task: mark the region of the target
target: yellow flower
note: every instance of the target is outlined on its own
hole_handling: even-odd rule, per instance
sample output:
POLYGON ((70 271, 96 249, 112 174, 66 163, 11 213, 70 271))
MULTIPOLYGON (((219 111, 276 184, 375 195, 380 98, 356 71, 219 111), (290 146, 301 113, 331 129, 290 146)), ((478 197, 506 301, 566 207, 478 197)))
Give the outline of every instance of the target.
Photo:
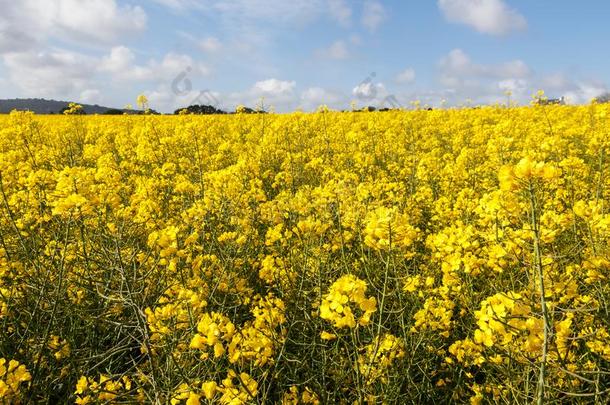
POLYGON ((136 103, 142 110, 144 110, 148 108, 148 99, 145 95, 141 94, 137 96, 136 103))
POLYGON ((0 400, 7 403, 16 402, 20 402, 23 395, 20 389, 23 383, 30 381, 32 377, 24 365, 15 360, 9 360, 8 365, 5 358, 0 358, 0 400))
POLYGON ((366 380, 367 384, 372 384, 378 380, 387 383, 387 377, 388 369, 392 366, 396 359, 404 357, 405 353, 405 348, 403 340, 391 334, 384 334, 386 335, 376 337, 373 342, 366 346, 366 351, 365 355, 359 356, 358 361, 360 369, 366 380))
POLYGON ((186 400, 186 405, 200 405, 200 399, 199 395, 196 394, 191 392, 188 397, 187 402, 186 400))
POLYGON ((333 340, 337 338, 337 335, 335 334, 324 331, 322 331, 321 334, 321 339, 326 340, 333 340))
POLYGON ((368 220, 365 231, 365 237, 364 241, 367 246, 377 250, 385 250, 393 248, 398 248, 406 250, 412 245, 419 235, 419 230, 410 224, 408 216, 404 214, 397 213, 395 209, 380 207, 368 215, 368 220))
POLYGON ((204 349, 207 347, 213 347, 215 357, 217 358, 221 356, 226 352, 222 342, 228 343, 233 336, 236 330, 234 325, 228 318, 221 314, 214 312, 202 314, 203 315, 197 326, 198 333, 191 339, 190 347, 196 349, 204 349))
POLYGON ((87 377, 83 376, 81 376, 77 382, 75 394, 82 394, 86 391, 88 386, 88 382, 87 377))
POLYGON ((357 323, 364 326, 370 322, 370 315, 376 311, 376 301, 375 297, 367 298, 365 295, 367 287, 366 282, 352 275, 346 275, 335 281, 331 286, 329 292, 323 300, 320 306, 320 316, 321 318, 332 322, 335 327, 340 328, 347 327, 354 328, 357 323), (349 303, 356 304, 356 309, 363 313, 358 320, 352 311, 349 303))
POLYGON ((212 400, 216 394, 218 388, 216 382, 212 381, 207 381, 202 384, 202 390, 206 399, 208 400, 212 400))

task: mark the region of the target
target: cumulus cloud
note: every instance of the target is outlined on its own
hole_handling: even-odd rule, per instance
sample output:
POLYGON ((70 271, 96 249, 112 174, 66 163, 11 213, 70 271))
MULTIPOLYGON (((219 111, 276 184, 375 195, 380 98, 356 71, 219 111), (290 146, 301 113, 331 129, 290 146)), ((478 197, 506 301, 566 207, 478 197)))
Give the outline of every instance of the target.
POLYGON ((362 17, 362 23, 365 28, 372 32, 376 30, 385 20, 387 16, 387 12, 381 3, 377 1, 371 0, 367 0, 364 4, 363 12, 362 17))
POLYGON ((77 53, 64 50, 51 50, 51 51, 12 53, 4 55, 3 59, 12 83, 30 96, 49 97, 60 95, 67 95, 84 90, 95 73, 96 67, 96 61, 92 58, 77 53))
POLYGON ((527 80, 523 79, 504 79, 506 80, 501 80, 497 83, 499 89, 505 92, 509 91, 514 95, 523 95, 527 90, 529 84, 527 80))
POLYGON ((209 71, 206 65, 195 60, 189 55, 169 53, 159 59, 151 59, 142 64, 138 64, 135 54, 126 46, 116 46, 107 55, 97 57, 63 49, 33 50, 16 53, 7 53, 1 57, 12 85, 25 95, 50 98, 70 98, 81 102, 96 103, 104 100, 99 89, 103 87, 108 88, 113 85, 121 86, 121 92, 125 92, 125 85, 132 87, 136 84, 159 85, 163 84, 174 93, 188 93, 191 89, 184 89, 184 79, 190 80, 205 76, 209 71))
POLYGON ((438 6, 445 17, 449 22, 471 26, 479 32, 494 35, 504 35, 511 32, 524 30, 527 26, 526 19, 518 12, 510 7, 502 0, 438 0, 438 6))
POLYGON ((282 80, 276 78, 272 78, 255 82, 248 90, 219 95, 223 108, 230 110, 234 110, 237 105, 245 105, 253 108, 259 106, 262 101, 265 109, 273 107, 282 111, 289 111, 293 110, 297 107, 298 101, 296 90, 296 81, 290 81, 282 80))
POLYGON ((78 101, 82 103, 93 104, 98 104, 103 100, 101 92, 97 89, 84 89, 80 94, 78 101))
POLYGON ((296 85, 296 81, 284 81, 272 78, 262 81, 256 82, 253 87, 253 92, 261 95, 262 96, 274 96, 290 94, 293 92, 296 85))
POLYGON ((568 103, 573 104, 577 104, 588 103, 594 98, 598 97, 608 91, 608 87, 604 83, 595 81, 587 81, 585 82, 581 82, 575 83, 575 88, 572 90, 565 91, 562 95, 568 103))
POLYGON ((255 82, 250 88, 244 90, 230 93, 223 93, 209 90, 199 91, 195 89, 183 92, 175 92, 171 86, 165 83, 160 83, 157 87, 145 92, 149 100, 151 107, 159 111, 170 112, 194 104, 210 105, 226 111, 234 111, 238 105, 245 105, 252 108, 258 108, 262 102, 264 108, 268 110, 272 107, 282 111, 292 111, 298 106, 299 100, 296 90, 296 82, 280 80, 275 78, 255 82))
POLYGON ((354 96, 360 100, 369 101, 373 101, 383 96, 387 93, 386 89, 383 83, 375 83, 372 81, 366 81, 361 83, 357 86, 353 88, 352 92, 353 96, 354 96))
POLYGON ((452 104, 459 104, 469 99, 476 103, 492 104, 498 102, 506 102, 506 92, 510 91, 512 100, 522 104, 528 104, 533 94, 539 89, 543 89, 548 96, 552 98, 564 97, 567 102, 575 104, 586 103, 606 90, 606 84, 591 78, 582 80, 572 75, 568 75, 564 72, 558 72, 547 74, 536 74, 522 60, 514 60, 497 64, 487 64, 474 62, 462 49, 454 49, 439 61, 439 82, 443 89, 438 92, 439 96, 445 98, 452 104))
POLYGON ((547 95, 554 98, 564 97, 567 103, 574 104, 588 103, 594 98, 599 96, 608 90, 605 83, 591 78, 584 80, 577 78, 572 78, 562 72, 555 72, 544 77, 536 83, 536 87, 544 90, 547 95))
POLYGON ((29 49, 43 43, 50 38, 57 38, 64 41, 88 44, 93 43, 110 43, 126 35, 141 32, 146 28, 147 16, 142 7, 127 5, 118 5, 115 0, 22 0, 20 1, 6 1, 2 3, 2 14, 0 14, 0 52, 13 52, 29 49))
POLYGON ((452 86, 469 79, 499 79, 522 78, 526 77, 531 73, 529 68, 522 60, 514 60, 499 64, 482 64, 473 62, 470 57, 462 49, 454 49, 442 58, 439 64, 441 72, 441 80, 446 85, 452 86))
POLYGON ((157 87, 145 92, 149 100, 151 107, 159 111, 170 112, 194 104, 210 105, 226 111, 234 111, 238 105, 245 105, 252 108, 259 107, 262 101, 264 109, 276 108, 281 111, 292 111, 299 105, 299 99, 296 89, 296 82, 272 78, 256 82, 246 90, 229 93, 225 93, 214 91, 193 89, 189 91, 177 92, 167 83, 159 83, 157 87))
POLYGON ((572 86, 573 84, 571 80, 564 73, 560 72, 556 72, 551 74, 547 75, 542 79, 540 84, 542 89, 552 90, 556 90, 565 89, 572 86))
POLYGON ((135 60, 135 56, 133 52, 128 48, 124 46, 116 46, 111 49, 110 54, 104 57, 103 58, 100 65, 100 69, 103 70, 116 73, 120 72, 124 72, 130 69, 135 60))
POLYGON ((473 61, 470 56, 460 49, 455 49, 439 60, 439 81, 444 90, 442 97, 454 104, 458 104, 470 99, 474 102, 481 103, 493 103, 506 101, 505 91, 510 90, 513 94, 513 100, 517 99, 523 102, 527 98, 533 74, 530 68, 522 61, 518 59, 496 64, 486 64, 473 61))
POLYGON ((112 0, 23 0, 2 2, 2 12, 0 16, 0 55, 12 86, 24 95, 57 98, 71 97, 76 100, 95 101, 101 98, 94 91, 97 87, 94 82, 103 62, 107 62, 113 71, 129 67, 129 58, 134 56, 122 50, 109 56, 109 61, 102 61, 99 56, 88 55, 77 51, 53 47, 48 44, 54 42, 83 45, 95 49, 110 44, 126 35, 142 32, 146 29, 147 15, 141 7, 112 0))
POLYGON ((190 105, 210 105, 224 110, 222 95, 218 92, 192 89, 187 91, 176 92, 172 87, 166 83, 160 83, 157 87, 143 93, 148 97, 149 105, 155 110, 163 112, 172 112, 178 109, 186 107, 190 105))
POLYGON ((344 108, 348 105, 347 97, 339 92, 319 87, 310 87, 303 91, 300 98, 300 108, 301 108, 307 111, 311 111, 315 110, 322 105, 326 105, 334 109, 339 109, 344 108))
POLYGON ((401 108, 408 104, 408 97, 404 94, 396 93, 398 94, 390 93, 383 83, 374 81, 374 76, 368 78, 352 89, 352 95, 355 99, 356 105, 361 107, 372 106, 380 109, 385 108, 401 108))
POLYGON ((113 79, 120 81, 171 81, 181 74, 187 74, 194 77, 200 77, 209 74, 209 69, 204 63, 196 61, 190 56, 185 54, 169 53, 160 60, 151 59, 145 65, 139 65, 135 63, 136 58, 134 53, 128 48, 124 46, 118 46, 112 48, 109 55, 105 56, 101 61, 99 65, 99 70, 103 72, 111 73, 113 79))

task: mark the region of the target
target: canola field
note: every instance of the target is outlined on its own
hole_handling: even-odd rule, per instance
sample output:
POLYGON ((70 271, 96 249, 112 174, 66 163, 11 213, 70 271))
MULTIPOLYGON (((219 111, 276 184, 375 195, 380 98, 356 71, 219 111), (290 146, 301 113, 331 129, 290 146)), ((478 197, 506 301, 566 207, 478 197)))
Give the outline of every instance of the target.
POLYGON ((0 117, 0 403, 159 404, 230 404, 607 403, 610 390, 610 107, 601 103, 582 106, 487 107, 428 111, 341 112, 211 116, 39 116, 22 112, 0 117))

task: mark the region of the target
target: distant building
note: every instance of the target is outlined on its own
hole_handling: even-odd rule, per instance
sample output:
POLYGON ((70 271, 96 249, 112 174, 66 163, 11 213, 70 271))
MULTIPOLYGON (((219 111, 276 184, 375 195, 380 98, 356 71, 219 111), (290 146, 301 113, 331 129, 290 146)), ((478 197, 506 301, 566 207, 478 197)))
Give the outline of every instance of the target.
POLYGON ((564 105, 566 104, 564 95, 563 97, 557 98, 543 98, 537 99, 536 103, 539 105, 564 105))

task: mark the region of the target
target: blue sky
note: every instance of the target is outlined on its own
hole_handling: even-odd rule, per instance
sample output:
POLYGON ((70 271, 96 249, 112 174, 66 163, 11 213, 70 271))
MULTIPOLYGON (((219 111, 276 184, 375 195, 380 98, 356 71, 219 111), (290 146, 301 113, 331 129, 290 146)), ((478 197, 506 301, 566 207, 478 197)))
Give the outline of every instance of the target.
POLYGON ((569 1, 475 0, 151 0, 0 0, 0 98, 35 97, 62 99, 120 107, 133 102, 140 92, 149 96, 151 107, 164 112, 193 103, 215 104, 229 111, 239 104, 272 106, 278 111, 311 110, 322 104, 343 110, 353 102, 360 106, 408 105, 415 100, 432 105, 505 102, 507 90, 516 102, 527 103, 531 95, 542 87, 550 97, 565 96, 569 103, 583 103, 606 91, 609 80, 610 57, 604 44, 610 33, 605 20, 610 13, 610 3, 598 0, 579 3, 569 1))

